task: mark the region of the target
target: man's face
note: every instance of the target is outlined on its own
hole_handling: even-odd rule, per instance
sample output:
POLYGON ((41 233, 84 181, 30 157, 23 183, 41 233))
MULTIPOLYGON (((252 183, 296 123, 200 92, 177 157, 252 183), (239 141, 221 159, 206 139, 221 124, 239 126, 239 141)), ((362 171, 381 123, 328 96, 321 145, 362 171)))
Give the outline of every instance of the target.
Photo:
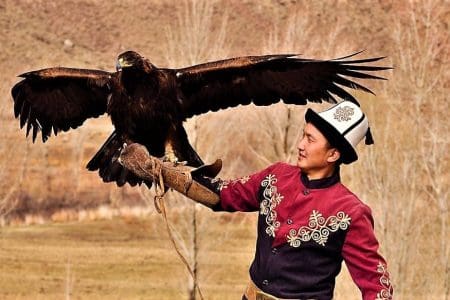
POLYGON ((325 136, 311 123, 307 123, 304 128, 302 137, 300 139, 297 147, 298 149, 298 156, 297 165, 303 172, 307 174, 310 179, 316 179, 328 176, 327 172, 331 169, 333 169, 333 165, 336 160, 337 151, 335 148, 331 148, 325 136))

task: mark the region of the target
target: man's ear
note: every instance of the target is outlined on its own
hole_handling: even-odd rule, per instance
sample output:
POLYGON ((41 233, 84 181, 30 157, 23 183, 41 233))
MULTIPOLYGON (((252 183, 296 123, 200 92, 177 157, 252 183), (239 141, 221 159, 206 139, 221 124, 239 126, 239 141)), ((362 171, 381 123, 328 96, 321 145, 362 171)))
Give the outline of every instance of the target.
POLYGON ((336 148, 332 148, 328 150, 329 152, 329 154, 327 160, 330 164, 331 163, 338 161, 341 155, 339 150, 336 148))

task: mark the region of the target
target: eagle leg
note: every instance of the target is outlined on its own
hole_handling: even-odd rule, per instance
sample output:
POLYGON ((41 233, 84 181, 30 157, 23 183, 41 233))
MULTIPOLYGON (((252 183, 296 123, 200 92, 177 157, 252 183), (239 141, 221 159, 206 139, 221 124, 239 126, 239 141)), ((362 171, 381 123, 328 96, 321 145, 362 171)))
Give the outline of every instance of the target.
POLYGON ((163 159, 163 161, 168 162, 166 161, 173 163, 175 166, 180 165, 187 165, 187 161, 179 161, 178 157, 176 156, 175 152, 171 139, 168 139, 165 144, 165 153, 163 159))

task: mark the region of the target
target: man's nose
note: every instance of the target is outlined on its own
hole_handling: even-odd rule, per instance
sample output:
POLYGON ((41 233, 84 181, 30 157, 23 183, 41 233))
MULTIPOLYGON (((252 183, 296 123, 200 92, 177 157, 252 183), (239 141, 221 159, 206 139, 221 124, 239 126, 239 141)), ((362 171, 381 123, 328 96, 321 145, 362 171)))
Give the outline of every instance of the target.
POLYGON ((304 148, 304 138, 300 138, 297 145, 297 149, 299 150, 303 150, 304 148))

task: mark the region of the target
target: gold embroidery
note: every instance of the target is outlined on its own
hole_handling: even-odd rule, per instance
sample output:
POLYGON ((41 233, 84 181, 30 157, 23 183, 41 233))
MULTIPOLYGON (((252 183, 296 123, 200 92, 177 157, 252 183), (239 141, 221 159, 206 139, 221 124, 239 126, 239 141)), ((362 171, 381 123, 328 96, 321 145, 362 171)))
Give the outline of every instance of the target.
POLYGON ((393 289, 391 283, 390 284, 389 274, 387 270, 387 266, 379 261, 379 263, 377 267, 377 272, 381 274, 380 279, 380 283, 383 288, 377 293, 377 297, 376 300, 388 300, 392 299, 392 293, 393 289))
POLYGON ((243 184, 244 184, 248 181, 250 180, 250 176, 246 176, 239 178, 238 181, 243 184))
POLYGON ((277 181, 275 175, 270 174, 261 182, 261 186, 264 187, 263 196, 264 199, 261 201, 260 208, 260 215, 266 215, 266 221, 267 225, 266 232, 269 236, 275 237, 275 232, 280 226, 280 222, 276 220, 277 216, 275 209, 276 206, 281 202, 284 197, 279 193, 277 193, 277 187, 274 185, 277 181))
POLYGON ((312 240, 321 245, 325 246, 329 236, 330 232, 335 232, 340 229, 342 230, 346 230, 350 224, 351 219, 348 215, 341 211, 336 214, 336 216, 331 216, 325 219, 320 212, 314 210, 310 216, 308 226, 303 226, 298 229, 291 229, 288 234, 287 239, 288 243, 293 247, 299 247, 301 244, 301 242, 306 242, 312 240))
POLYGON ((219 190, 225 189, 228 188, 229 185, 234 183, 239 182, 243 184, 250 180, 250 176, 246 176, 233 180, 221 180, 219 184, 219 190))
POLYGON ((221 192, 222 190, 227 188, 230 182, 230 180, 223 180, 219 182, 219 186, 218 187, 221 192))

